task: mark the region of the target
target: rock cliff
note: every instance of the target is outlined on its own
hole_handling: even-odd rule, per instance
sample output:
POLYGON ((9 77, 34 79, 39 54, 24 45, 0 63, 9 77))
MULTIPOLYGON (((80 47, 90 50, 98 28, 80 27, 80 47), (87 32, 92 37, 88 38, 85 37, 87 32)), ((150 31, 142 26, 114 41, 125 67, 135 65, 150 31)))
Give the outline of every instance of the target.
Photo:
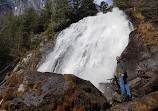
POLYGON ((141 1, 143 0, 139 1, 131 0, 133 1, 129 2, 129 7, 123 10, 127 13, 127 14, 131 20, 134 25, 135 30, 131 33, 129 39, 129 43, 127 47, 122 54, 122 57, 126 59, 127 63, 127 67, 129 75, 129 79, 135 78, 134 77, 142 75, 148 72, 155 72, 155 74, 158 70, 158 27, 156 22, 154 21, 158 21, 158 17, 157 19, 154 14, 157 13, 158 13, 157 9, 153 7, 155 7, 158 6, 158 2, 156 0, 148 1, 141 1), (150 5, 147 9, 147 4, 151 4, 151 7, 150 5))
POLYGON ((6 13, 12 10, 13 10, 13 4, 7 0, 0 0, 0 17, 5 17, 3 16, 7 14, 6 13))
POLYGON ((41 9, 43 9, 46 3, 50 2, 52 0, 0 0, 0 17, 3 17, 7 12, 12 11, 13 11, 15 15, 19 15, 24 13, 25 10, 31 7, 32 7, 38 12, 36 13, 40 13, 41 9))

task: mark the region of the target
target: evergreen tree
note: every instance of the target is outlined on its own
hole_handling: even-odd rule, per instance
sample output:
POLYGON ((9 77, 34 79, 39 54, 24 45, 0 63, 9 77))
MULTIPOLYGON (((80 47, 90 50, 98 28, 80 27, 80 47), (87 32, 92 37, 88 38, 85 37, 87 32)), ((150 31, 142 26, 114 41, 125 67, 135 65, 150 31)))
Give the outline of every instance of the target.
POLYGON ((73 10, 71 4, 68 4, 70 3, 66 0, 54 0, 53 3, 53 13, 51 17, 51 23, 49 28, 55 31, 58 31, 68 26, 71 22, 70 16, 71 16, 73 10))
POLYGON ((106 2, 102 1, 99 7, 99 10, 104 13, 106 13, 108 10, 108 4, 106 2))
POLYGON ((51 22, 52 8, 52 2, 50 2, 46 4, 45 7, 41 12, 39 20, 39 24, 42 26, 38 26, 42 28, 41 32, 45 31, 48 27, 48 26, 51 22))
POLYGON ((72 22, 76 22, 84 18, 84 17, 91 16, 95 15, 98 11, 95 4, 94 5, 94 0, 72 0, 72 4, 74 11, 73 10, 73 15, 71 17, 72 22))
POLYGON ((90 16, 91 16, 95 15, 98 11, 93 1, 94 0, 54 0, 53 3, 53 9, 52 9, 53 11, 51 19, 51 24, 49 25, 48 32, 51 31, 58 31, 63 29, 72 23, 76 22, 80 20, 85 17, 90 16))
POLYGON ((0 69, 4 68, 7 65, 14 59, 14 56, 11 55, 13 55, 11 51, 12 48, 13 50, 13 46, 12 45, 14 41, 15 33, 17 31, 16 22, 13 21, 16 20, 16 16, 15 18, 12 12, 9 12, 6 16, 2 21, 3 21, 1 25, 2 28, 0 34, 0 69))
POLYGON ((80 18, 87 17, 87 16, 91 16, 95 15, 98 11, 96 7, 96 5, 95 5, 93 0, 82 0, 81 5, 79 9, 80 18))
POLYGON ((119 7, 120 9, 124 9, 129 6, 128 3, 129 0, 113 0, 113 7, 119 7))
POLYGON ((27 9, 23 15, 21 15, 20 20, 21 18, 21 23, 20 30, 21 28, 20 33, 21 38, 22 36, 22 46, 24 49, 25 50, 29 50, 31 45, 31 35, 39 33, 39 30, 38 25, 39 27, 38 21, 39 17, 38 15, 33 8, 29 8, 28 11, 27 9))
POLYGON ((24 32, 30 34, 31 32, 36 34, 37 32, 38 34, 38 29, 37 31, 38 27, 38 23, 39 15, 35 12, 34 8, 29 8, 29 10, 28 8, 22 16, 21 14, 21 20, 22 28, 24 32))

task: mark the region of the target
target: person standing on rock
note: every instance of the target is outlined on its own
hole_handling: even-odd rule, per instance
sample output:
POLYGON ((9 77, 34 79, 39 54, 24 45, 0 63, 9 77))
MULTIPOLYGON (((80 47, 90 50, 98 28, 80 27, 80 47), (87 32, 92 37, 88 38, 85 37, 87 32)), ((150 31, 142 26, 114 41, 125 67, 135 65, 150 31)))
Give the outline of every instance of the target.
POLYGON ((127 83, 126 78, 127 80, 127 75, 126 68, 124 60, 123 60, 118 56, 116 57, 117 63, 117 64, 115 76, 118 77, 119 77, 121 90, 121 94, 125 94, 125 88, 126 90, 128 95, 131 96, 130 89, 127 83))

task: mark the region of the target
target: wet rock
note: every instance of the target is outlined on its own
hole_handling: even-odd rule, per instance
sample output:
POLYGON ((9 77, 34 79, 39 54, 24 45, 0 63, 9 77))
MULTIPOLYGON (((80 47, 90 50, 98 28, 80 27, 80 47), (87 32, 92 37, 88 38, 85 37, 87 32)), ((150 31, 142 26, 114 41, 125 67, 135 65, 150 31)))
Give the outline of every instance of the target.
MULTIPOLYGON (((143 88, 141 91, 143 91, 142 95, 141 93, 140 95, 139 90, 140 92, 139 88, 137 87, 140 87, 142 83, 141 84, 142 79, 139 77, 136 78, 128 82, 129 88, 130 86, 131 93, 133 97, 132 98, 127 95, 128 94, 121 95, 121 89, 117 86, 115 82, 107 83, 100 83, 99 89, 100 89, 111 105, 115 104, 116 103, 120 103, 131 100, 133 98, 139 97, 143 95, 144 97, 144 93, 143 88)), ((143 83, 142 87, 144 85, 143 83)))
POLYGON ((14 72, 8 77, 6 81, 6 85, 2 93, 3 102, 2 103, 2 108, 8 110, 42 110, 46 111, 55 110, 61 111, 62 110, 69 110, 67 111, 76 110, 89 110, 94 111, 101 110, 105 110, 109 108, 109 104, 106 99, 100 91, 88 81, 79 78, 73 75, 64 75, 51 73, 29 72, 22 73, 16 72, 14 72))
POLYGON ((136 84, 141 81, 141 78, 139 77, 136 78, 128 82, 129 87, 135 87, 136 84))
POLYGON ((123 103, 121 104, 116 104, 115 106, 111 107, 109 111, 151 111, 156 109, 157 107, 158 109, 158 92, 154 92, 152 93, 147 95, 141 98, 132 100, 133 101, 123 103))
POLYGON ((158 79, 158 75, 154 73, 150 72, 146 73, 146 76, 149 77, 147 82, 141 87, 138 89, 145 92, 144 93, 148 94, 148 93, 156 91, 158 91, 158 87, 157 89, 158 85, 158 81, 157 83, 158 79), (152 74, 151 75, 151 73, 152 73, 152 74))
MULTIPOLYGON (((1 86, 0 84, 0 101, 2 97, 1 96, 2 90, 5 86, 5 84, 4 82, 1 86)), ((0 103, 1 105, 1 101, 0 103)))
POLYGON ((100 83, 99 89, 101 89, 104 95, 107 99, 108 101, 111 105, 115 102, 122 102, 122 98, 120 94, 119 95, 117 91, 116 91, 117 89, 114 84, 113 86, 111 83, 100 83))
POLYGON ((21 59, 12 71, 13 72, 17 72, 22 73, 26 71, 26 72, 29 71, 36 71, 36 67, 39 61, 41 56, 41 52, 37 49, 29 52, 21 58, 21 59))
POLYGON ((111 105, 114 105, 116 103, 121 103, 132 100, 136 98, 140 98, 144 96, 149 93, 157 91, 158 84, 157 82, 158 78, 157 74, 156 74, 152 72, 147 72, 149 73, 145 73, 145 76, 141 76, 131 80, 131 81, 128 82, 128 86, 129 85, 132 97, 132 98, 125 94, 126 95, 121 95, 121 88, 120 90, 114 82, 110 83, 100 83, 99 89, 100 89, 111 105))

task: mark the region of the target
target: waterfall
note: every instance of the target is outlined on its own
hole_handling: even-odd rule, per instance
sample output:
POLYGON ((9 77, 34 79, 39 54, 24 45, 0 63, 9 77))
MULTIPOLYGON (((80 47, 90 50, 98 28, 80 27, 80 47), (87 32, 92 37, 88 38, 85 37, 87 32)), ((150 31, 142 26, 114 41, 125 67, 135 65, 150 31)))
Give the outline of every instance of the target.
POLYGON ((127 19, 126 15, 122 11, 115 7, 112 11, 105 14, 101 13, 99 13, 95 16, 90 16, 83 19, 78 22, 73 24, 69 27, 61 32, 58 36, 56 40, 56 44, 54 47, 53 51, 49 53, 42 63, 39 65, 37 70, 41 72, 51 72, 63 74, 74 74, 79 77, 90 81, 97 87, 98 87, 98 83, 103 82, 109 82, 106 80, 113 77, 114 70, 115 72, 116 62, 115 57, 121 55, 121 54, 128 44, 129 36, 130 33, 133 29, 130 22, 127 19))

